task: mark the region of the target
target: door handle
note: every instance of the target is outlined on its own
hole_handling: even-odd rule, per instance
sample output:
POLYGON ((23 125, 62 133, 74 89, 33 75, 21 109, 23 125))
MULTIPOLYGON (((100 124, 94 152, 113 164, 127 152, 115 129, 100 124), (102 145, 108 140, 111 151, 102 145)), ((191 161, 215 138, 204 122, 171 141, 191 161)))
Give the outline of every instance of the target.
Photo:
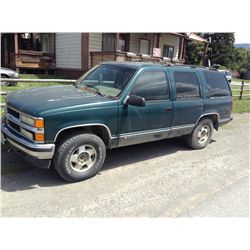
POLYGON ((173 111, 172 110, 171 108, 168 108, 164 111, 169 112, 173 111))

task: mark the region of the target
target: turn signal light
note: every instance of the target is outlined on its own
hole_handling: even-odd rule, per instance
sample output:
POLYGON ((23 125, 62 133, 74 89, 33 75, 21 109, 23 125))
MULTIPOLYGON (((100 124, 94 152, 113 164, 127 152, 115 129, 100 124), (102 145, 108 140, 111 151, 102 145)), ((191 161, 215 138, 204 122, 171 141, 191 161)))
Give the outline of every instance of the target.
POLYGON ((44 141, 44 134, 40 133, 35 133, 35 141, 44 141))
POLYGON ((44 120, 42 119, 37 119, 35 120, 34 121, 34 127, 37 128, 44 128, 44 120))

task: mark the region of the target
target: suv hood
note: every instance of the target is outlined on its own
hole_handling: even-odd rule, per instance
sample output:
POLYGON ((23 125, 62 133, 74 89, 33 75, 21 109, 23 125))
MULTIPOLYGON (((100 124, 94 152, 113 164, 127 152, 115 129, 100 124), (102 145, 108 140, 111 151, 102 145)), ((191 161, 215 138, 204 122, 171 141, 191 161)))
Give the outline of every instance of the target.
POLYGON ((85 91, 74 86, 52 86, 50 87, 36 88, 32 89, 15 91, 7 96, 7 105, 25 113, 35 116, 44 111, 49 110, 60 108, 93 103, 98 103, 105 102, 110 99, 100 96, 94 93, 85 91))

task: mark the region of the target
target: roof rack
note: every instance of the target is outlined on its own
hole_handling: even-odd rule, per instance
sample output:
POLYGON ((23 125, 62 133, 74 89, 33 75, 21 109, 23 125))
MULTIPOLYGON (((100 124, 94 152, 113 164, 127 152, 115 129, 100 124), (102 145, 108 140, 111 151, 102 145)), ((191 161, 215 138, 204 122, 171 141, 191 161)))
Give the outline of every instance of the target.
POLYGON ((173 67, 171 66, 178 67, 183 67, 198 68, 212 70, 217 71, 217 69, 213 67, 204 66, 196 65, 181 64, 168 64, 164 66, 169 67, 173 67))

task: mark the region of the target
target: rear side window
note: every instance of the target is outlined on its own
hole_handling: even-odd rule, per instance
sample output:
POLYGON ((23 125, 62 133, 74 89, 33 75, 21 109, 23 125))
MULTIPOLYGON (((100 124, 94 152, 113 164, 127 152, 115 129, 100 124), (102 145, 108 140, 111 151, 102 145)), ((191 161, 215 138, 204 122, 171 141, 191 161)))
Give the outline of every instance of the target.
POLYGON ((223 73, 215 71, 204 71, 204 73, 206 80, 210 97, 230 96, 231 96, 230 88, 226 79, 223 73))
POLYGON ((131 95, 132 94, 143 97, 148 101, 153 100, 161 100, 168 99, 169 97, 169 86, 167 78, 165 72, 156 70, 151 71, 151 70, 147 71, 144 71, 140 74, 133 87, 131 91, 131 95))
POLYGON ((189 98, 193 98, 200 97, 200 92, 198 79, 195 72, 175 71, 174 73, 174 77, 176 85, 176 93, 177 99, 189 98))

